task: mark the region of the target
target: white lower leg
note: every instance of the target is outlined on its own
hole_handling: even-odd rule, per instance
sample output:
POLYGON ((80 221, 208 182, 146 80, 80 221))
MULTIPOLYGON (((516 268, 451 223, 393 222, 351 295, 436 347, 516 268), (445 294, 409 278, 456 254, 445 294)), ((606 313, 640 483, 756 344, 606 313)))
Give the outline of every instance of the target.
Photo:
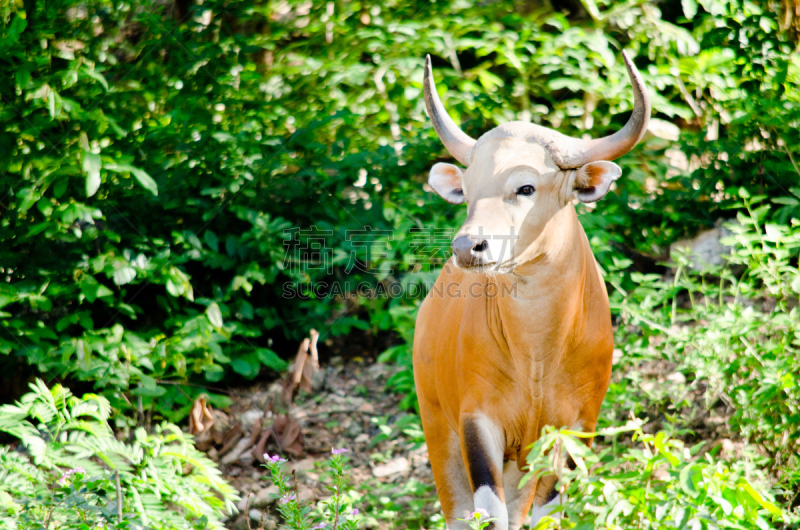
POLYGON ((508 515, 505 503, 497 495, 490 486, 485 485, 478 488, 474 494, 474 503, 476 511, 481 510, 485 511, 489 517, 494 519, 494 524, 493 528, 496 530, 506 530, 508 527, 508 515))

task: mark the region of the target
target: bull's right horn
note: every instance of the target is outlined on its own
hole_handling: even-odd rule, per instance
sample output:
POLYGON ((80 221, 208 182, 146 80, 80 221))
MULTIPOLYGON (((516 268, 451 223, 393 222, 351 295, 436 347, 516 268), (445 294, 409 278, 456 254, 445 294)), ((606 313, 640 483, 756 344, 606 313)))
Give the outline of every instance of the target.
POLYGON ((429 117, 440 140, 451 155, 463 165, 468 166, 467 155, 471 147, 475 144, 476 140, 465 134, 450 117, 444 108, 438 95, 433 77, 430 55, 426 59, 424 79, 424 97, 429 117))
POLYGON ((648 91, 641 76, 633 62, 624 50, 622 54, 629 76, 632 85, 634 97, 634 107, 631 115, 625 126, 614 134, 600 139, 583 140, 573 139, 573 147, 574 155, 570 157, 564 157, 559 165, 563 168, 577 168, 590 162, 603 160, 610 161, 624 155, 634 148, 644 135, 647 129, 651 113, 651 106, 648 91))

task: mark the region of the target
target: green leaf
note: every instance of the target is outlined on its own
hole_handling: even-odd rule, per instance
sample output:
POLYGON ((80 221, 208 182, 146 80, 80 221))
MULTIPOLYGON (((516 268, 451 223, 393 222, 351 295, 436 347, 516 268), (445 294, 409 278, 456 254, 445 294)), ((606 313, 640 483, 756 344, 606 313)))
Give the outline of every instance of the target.
POLYGON ((259 368, 259 363, 255 362, 250 358, 245 357, 232 360, 231 362, 231 366, 235 372, 247 378, 253 378, 258 374, 259 368))
POLYGON ((796 274, 790 285, 791 289, 796 293, 800 293, 800 274, 796 274))
POLYGON ((133 168, 131 172, 140 185, 149 191, 154 195, 158 196, 158 190, 156 182, 150 177, 150 175, 143 170, 137 168, 133 168))
POLYGON ((216 364, 208 365, 203 367, 204 375, 206 380, 210 382, 216 382, 220 381, 224 377, 225 371, 222 367, 216 364))
POLYGON ((677 467, 679 464, 679 459, 671 453, 670 453, 668 448, 665 446, 664 441, 666 437, 665 433, 659 432, 656 436, 654 440, 654 445, 658 452, 666 458, 673 467, 677 467))
POLYGON ((763 508, 767 510, 774 515, 781 516, 782 514, 781 510, 775 505, 765 500, 747 481, 743 480, 741 484, 742 488, 763 508))
POLYGON ((23 13, 17 12, 12 21, 5 31, 5 38, 11 43, 18 42, 20 36, 27 27, 27 20, 20 15, 23 13))
POLYGON ((256 350, 258 358, 263 365, 277 372, 282 372, 288 368, 288 363, 282 359, 273 351, 267 348, 260 348, 256 350))
POLYGON ((160 386, 154 386, 150 387, 142 385, 142 386, 133 388, 131 391, 132 394, 145 397, 158 397, 164 395, 167 390, 160 386))
POLYGON ((205 243, 215 252, 219 252, 218 243, 218 239, 215 233, 211 230, 207 230, 204 235, 205 243))
POLYGON ((132 267, 126 266, 118 269, 114 271, 113 276, 113 280, 116 285, 124 285, 130 283, 136 276, 136 270, 132 267))
POLYGON ((208 307, 206 311, 206 315, 209 321, 214 327, 219 328, 223 328, 223 320, 221 311, 217 303, 213 301, 208 307))
POLYGON ((681 2, 685 17, 690 20, 694 18, 697 13, 698 5, 696 0, 681 0, 681 2))
POLYGON ((98 298, 109 296, 113 296, 114 293, 108 288, 98 282, 92 276, 86 276, 80 284, 80 288, 81 292, 90 303, 95 301, 98 298))
POLYGON ((53 188, 53 193, 56 198, 60 198, 65 192, 69 183, 67 178, 60 178, 55 184, 53 188))
POLYGON ((101 183, 100 172, 102 165, 102 161, 100 155, 85 151, 83 155, 83 161, 82 166, 83 170, 86 175, 86 193, 88 197, 93 196, 99 188, 101 183))
POLYGON ((493 74, 487 70, 480 70, 477 74, 480 81, 487 93, 495 92, 497 87, 501 87, 505 84, 502 79, 496 75, 493 74))
POLYGON ((82 70, 85 74, 99 82, 107 93, 109 91, 109 87, 107 81, 103 75, 98 72, 92 67, 84 65, 82 70))
POLYGON ((682 469, 679 475, 679 482, 684 492, 694 498, 698 497, 701 492, 697 489, 697 485, 702 479, 702 473, 697 465, 690 465, 682 469))
POLYGON ((184 288, 182 283, 173 281, 171 278, 167 280, 166 285, 167 290, 172 296, 177 297, 181 296, 184 292, 184 288))
POLYGON ((130 173, 140 185, 149 191, 154 195, 158 195, 157 183, 152 179, 148 173, 141 169, 133 166, 127 163, 115 162, 105 166, 106 169, 119 173, 130 173))
POLYGON ((575 440, 568 436, 561 436, 561 440, 567 452, 572 458, 576 465, 584 474, 588 474, 588 470, 583 455, 585 455, 587 451, 587 447, 581 443, 576 443, 575 440))
POLYGON ((56 97, 55 92, 51 90, 47 95, 48 109, 51 119, 54 119, 56 115, 56 107, 55 109, 56 101, 56 97))

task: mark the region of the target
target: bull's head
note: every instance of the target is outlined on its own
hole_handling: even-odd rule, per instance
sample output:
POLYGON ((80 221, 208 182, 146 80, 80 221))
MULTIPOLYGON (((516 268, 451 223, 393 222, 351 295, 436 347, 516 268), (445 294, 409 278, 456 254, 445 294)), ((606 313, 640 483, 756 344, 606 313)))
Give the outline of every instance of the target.
POLYGON ((650 115, 649 97, 641 77, 628 55, 622 51, 634 91, 634 109, 626 125, 613 135, 599 139, 575 139, 538 125, 526 122, 510 122, 499 126, 481 136, 477 141, 464 133, 448 115, 439 98, 433 79, 430 57, 426 61, 424 81, 425 102, 436 133, 450 154, 465 166, 464 170, 452 164, 436 163, 430 171, 429 184, 441 197, 454 204, 468 203, 467 219, 452 243, 457 265, 478 272, 509 272, 517 265, 534 257, 537 242, 549 221, 575 198, 586 203, 597 201, 605 196, 610 186, 621 174, 620 168, 611 161, 629 152, 645 134, 650 115))

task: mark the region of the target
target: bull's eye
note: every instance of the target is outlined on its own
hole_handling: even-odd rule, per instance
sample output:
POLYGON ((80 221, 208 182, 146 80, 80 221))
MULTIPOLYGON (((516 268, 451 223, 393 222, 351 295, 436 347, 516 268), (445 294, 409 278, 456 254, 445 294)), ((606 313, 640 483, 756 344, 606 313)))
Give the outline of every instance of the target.
POLYGON ((535 192, 535 188, 531 185, 524 185, 519 188, 516 192, 517 195, 530 196, 535 192))

